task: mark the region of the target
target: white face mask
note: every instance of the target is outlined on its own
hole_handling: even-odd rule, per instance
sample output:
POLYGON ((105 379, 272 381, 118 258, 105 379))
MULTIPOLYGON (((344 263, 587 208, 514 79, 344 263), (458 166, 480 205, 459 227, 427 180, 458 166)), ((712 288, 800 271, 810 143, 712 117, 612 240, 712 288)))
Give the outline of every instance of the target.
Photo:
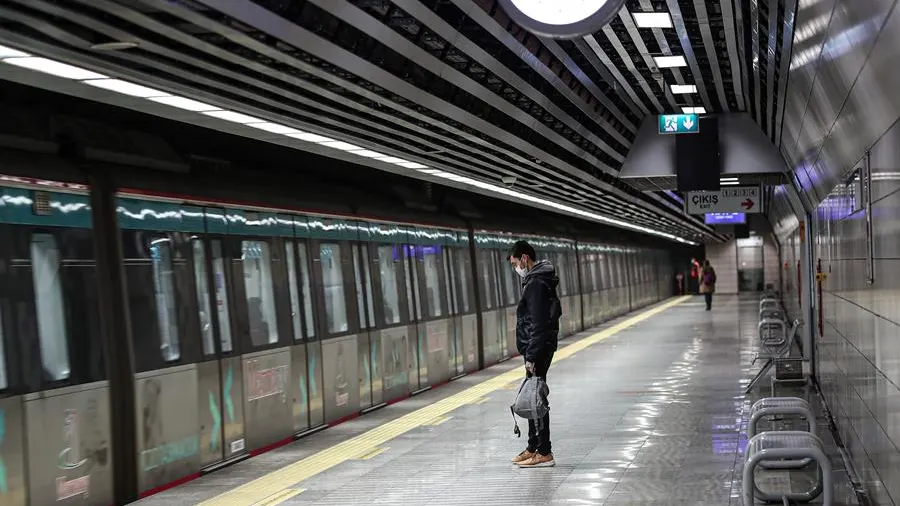
POLYGON ((527 271, 524 267, 518 266, 514 268, 516 269, 515 270, 518 275, 523 278, 527 275, 527 271))

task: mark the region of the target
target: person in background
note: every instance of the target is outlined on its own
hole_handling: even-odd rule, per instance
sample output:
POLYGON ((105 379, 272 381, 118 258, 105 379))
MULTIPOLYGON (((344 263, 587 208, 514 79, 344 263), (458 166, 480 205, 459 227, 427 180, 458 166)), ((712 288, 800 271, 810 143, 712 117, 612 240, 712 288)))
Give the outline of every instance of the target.
MULTIPOLYGON (((561 306, 557 294, 558 277, 552 264, 546 260, 536 261, 535 249, 527 241, 517 241, 511 249, 508 257, 511 265, 523 280, 523 294, 517 308, 516 339, 518 352, 525 358, 526 377, 536 376, 545 380, 552 358, 558 347, 559 321, 561 314, 561 306)), ((527 448, 511 461, 522 468, 541 467, 550 467, 556 465, 550 446, 549 413, 540 420, 529 420, 529 436, 527 448)))
POLYGON ((710 312, 711 308, 713 295, 715 291, 716 275, 714 268, 710 265, 709 259, 705 260, 701 271, 700 280, 700 293, 705 296, 706 310, 710 312))

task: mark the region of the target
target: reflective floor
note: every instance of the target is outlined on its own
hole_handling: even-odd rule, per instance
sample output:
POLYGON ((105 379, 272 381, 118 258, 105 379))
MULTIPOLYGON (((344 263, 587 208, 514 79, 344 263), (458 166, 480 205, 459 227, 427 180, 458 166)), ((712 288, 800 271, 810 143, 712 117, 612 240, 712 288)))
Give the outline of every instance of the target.
MULTIPOLYGON (((509 409, 520 364, 509 362, 333 428, 141 501, 141 505, 334 505, 542 505, 740 505, 742 464, 747 412, 755 397, 745 398, 742 390, 757 370, 749 365, 756 348, 757 298, 718 297, 713 312, 706 312, 700 299, 689 299, 648 317, 630 315, 632 326, 621 325, 628 317, 562 342, 574 347, 550 368, 551 429, 556 468, 518 469, 508 460, 524 448, 524 440, 515 438, 509 409)), ((828 442, 838 505, 857 504, 849 480, 823 420, 818 432, 828 442)), ((812 473, 763 472, 757 479, 766 489, 803 490, 812 478, 812 473)), ((779 395, 804 395, 802 391, 781 389, 779 395)))

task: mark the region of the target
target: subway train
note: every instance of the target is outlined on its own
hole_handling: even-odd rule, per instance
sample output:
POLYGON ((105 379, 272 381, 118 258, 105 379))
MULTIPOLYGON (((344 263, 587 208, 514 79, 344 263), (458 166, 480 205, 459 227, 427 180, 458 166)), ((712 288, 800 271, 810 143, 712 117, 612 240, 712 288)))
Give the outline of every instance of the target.
MULTIPOLYGON (((673 295, 669 251, 538 235, 522 230, 499 231, 460 222, 459 227, 423 224, 410 212, 410 220, 387 221, 123 190, 115 201, 131 332, 118 338, 130 341, 134 353, 138 492, 147 495, 226 463, 257 453, 515 356, 515 309, 522 286, 504 255, 515 239, 526 238, 558 268, 562 308, 561 335, 566 336, 673 295)), ((100 325, 89 187, 3 176, 0 180, 0 504, 13 506, 55 504, 106 505, 113 503, 112 418, 100 325)))

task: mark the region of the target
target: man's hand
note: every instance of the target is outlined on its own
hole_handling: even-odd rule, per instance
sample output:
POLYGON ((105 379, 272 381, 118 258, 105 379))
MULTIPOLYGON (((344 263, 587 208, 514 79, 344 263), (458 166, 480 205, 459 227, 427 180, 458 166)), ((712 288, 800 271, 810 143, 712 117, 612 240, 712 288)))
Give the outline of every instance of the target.
POLYGON ((534 364, 535 363, 526 361, 525 364, 525 368, 528 373, 533 374, 534 374, 534 364))

